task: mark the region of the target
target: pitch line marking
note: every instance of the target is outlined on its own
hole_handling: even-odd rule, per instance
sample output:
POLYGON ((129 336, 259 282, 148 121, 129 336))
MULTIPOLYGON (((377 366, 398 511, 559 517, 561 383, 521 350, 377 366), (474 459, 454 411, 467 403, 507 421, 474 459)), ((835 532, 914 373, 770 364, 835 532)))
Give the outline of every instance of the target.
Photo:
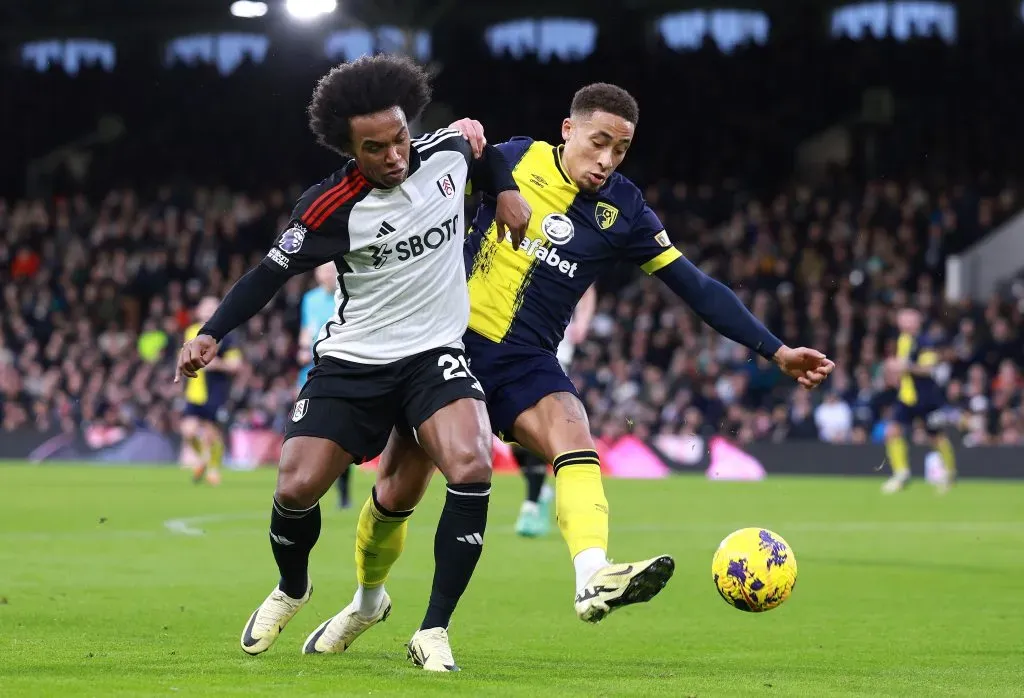
POLYGON ((213 514, 169 519, 163 522, 163 526, 172 533, 181 535, 196 536, 204 535, 206 531, 196 526, 206 523, 214 523, 241 520, 248 520, 267 517, 265 513, 258 514, 252 513, 235 513, 233 514, 213 514))

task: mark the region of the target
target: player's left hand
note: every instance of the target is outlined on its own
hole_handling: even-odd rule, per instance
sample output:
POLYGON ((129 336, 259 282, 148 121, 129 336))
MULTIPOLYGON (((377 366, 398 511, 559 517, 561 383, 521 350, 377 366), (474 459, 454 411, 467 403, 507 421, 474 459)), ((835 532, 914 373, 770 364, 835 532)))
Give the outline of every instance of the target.
POLYGON ((208 335, 199 335, 194 339, 184 343, 180 352, 176 370, 174 382, 179 382, 181 377, 194 378, 198 375, 199 370, 209 365, 217 357, 218 343, 214 338, 208 335))
POLYGON ((803 388, 812 389, 820 385, 831 373, 836 365, 824 355, 816 350, 804 347, 794 348, 783 346, 774 355, 773 360, 785 374, 796 380, 803 388))
POLYGON ((508 190, 498 193, 495 212, 495 224, 499 241, 507 237, 511 242, 515 249, 519 248, 526 233, 529 222, 532 215, 532 209, 518 190, 508 190))
POLYGON ((459 131, 470 144, 471 146, 474 158, 480 158, 487 143, 483 126, 479 121, 468 118, 465 118, 450 124, 449 128, 459 131))

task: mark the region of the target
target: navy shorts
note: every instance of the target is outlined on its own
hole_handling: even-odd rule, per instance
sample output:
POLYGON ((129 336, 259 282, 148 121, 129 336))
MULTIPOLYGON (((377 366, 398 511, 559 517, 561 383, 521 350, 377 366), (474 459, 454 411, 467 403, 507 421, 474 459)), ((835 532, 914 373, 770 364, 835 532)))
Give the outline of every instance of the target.
POLYGON ((945 417, 942 404, 933 402, 920 402, 914 405, 908 405, 897 400, 894 411, 894 420, 909 430, 917 420, 921 420, 930 434, 939 434, 945 425, 945 417))
POLYGON ((554 353, 541 348, 521 345, 494 342, 468 330, 463 339, 473 373, 483 387, 493 432, 500 438, 507 441, 514 441, 512 426, 519 415, 536 404, 547 395, 560 392, 567 392, 579 397, 575 386, 562 369, 554 353))
POLYGON ((207 403, 202 405, 190 403, 187 403, 183 411, 183 416, 196 418, 202 421, 216 423, 220 422, 218 414, 222 405, 218 403, 207 403))

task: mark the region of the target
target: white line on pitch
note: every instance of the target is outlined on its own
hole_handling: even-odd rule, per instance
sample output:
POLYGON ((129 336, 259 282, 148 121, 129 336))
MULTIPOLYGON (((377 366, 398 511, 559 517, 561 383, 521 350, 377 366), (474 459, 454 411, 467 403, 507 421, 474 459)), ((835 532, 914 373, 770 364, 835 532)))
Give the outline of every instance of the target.
POLYGON ((180 518, 168 519, 163 524, 166 529, 173 533, 184 535, 196 536, 204 534, 204 530, 195 526, 206 523, 214 523, 241 520, 249 520, 259 518, 266 518, 266 512, 260 514, 250 513, 220 514, 214 514, 180 518))

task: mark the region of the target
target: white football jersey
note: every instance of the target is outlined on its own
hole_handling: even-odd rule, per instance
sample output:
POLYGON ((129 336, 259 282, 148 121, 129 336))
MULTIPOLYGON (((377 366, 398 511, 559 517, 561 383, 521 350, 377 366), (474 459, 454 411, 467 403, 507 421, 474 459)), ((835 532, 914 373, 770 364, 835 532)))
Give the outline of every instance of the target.
POLYGON ((309 189, 298 201, 291 221, 262 263, 296 275, 333 259, 339 271, 335 315, 323 326, 313 346, 314 358, 329 357, 364 364, 387 364, 443 345, 462 349, 462 337, 468 324, 469 306, 463 248, 465 233, 464 198, 472 154, 469 145, 458 131, 443 129, 412 141, 409 178, 393 189, 378 189, 368 182, 352 161, 325 181, 309 189))

